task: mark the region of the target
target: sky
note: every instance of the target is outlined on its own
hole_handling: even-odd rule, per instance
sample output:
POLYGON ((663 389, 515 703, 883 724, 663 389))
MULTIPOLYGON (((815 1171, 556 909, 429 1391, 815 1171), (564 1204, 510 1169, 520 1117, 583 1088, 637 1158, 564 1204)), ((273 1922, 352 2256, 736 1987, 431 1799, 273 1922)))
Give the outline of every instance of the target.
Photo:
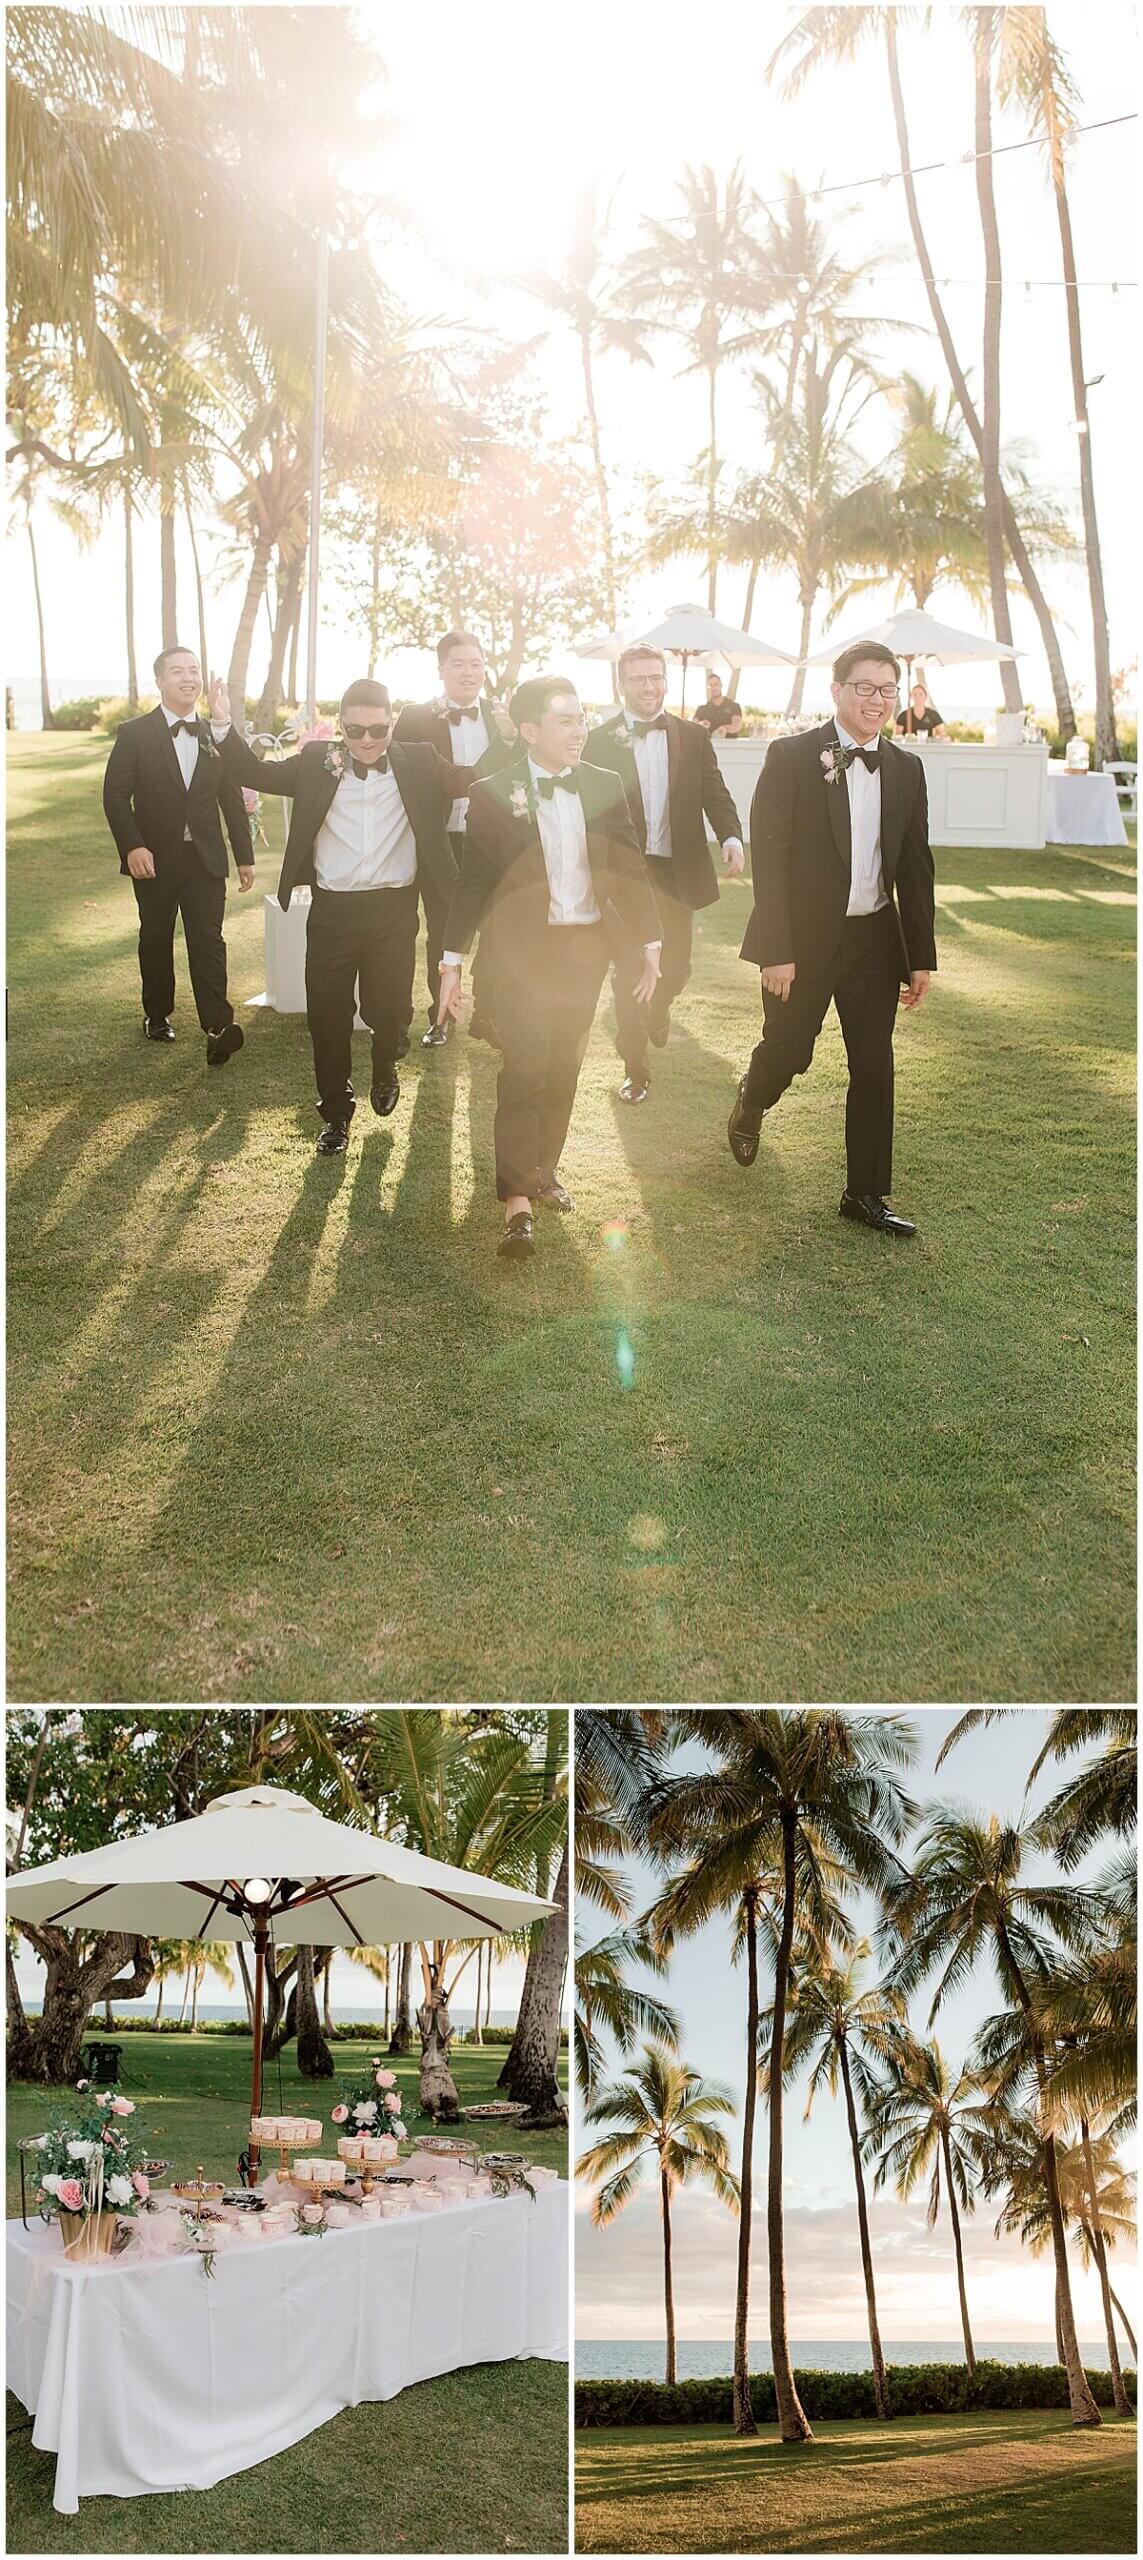
MULTIPOLYGON (((819 77, 790 105, 765 81, 765 63, 793 13, 772 4, 704 19, 688 0, 662 0, 655 12, 583 0, 571 19, 523 0, 491 0, 478 17, 448 0, 426 12, 371 4, 355 13, 385 61, 389 132, 355 174, 363 190, 385 194, 398 213, 376 244, 395 290, 426 321, 450 317, 515 338, 536 334, 539 307, 503 280, 563 256, 577 188, 592 174, 612 204, 616 247, 632 245, 643 213, 670 214, 681 166, 709 163, 722 178, 736 157, 763 198, 781 198, 785 172, 838 191, 825 199, 847 264, 887 249, 893 262, 868 281, 868 309, 920 325, 881 348, 889 371, 906 366, 944 389, 944 370, 908 239, 887 84, 876 44, 849 68, 819 77)), ((1135 655, 1138 370, 1132 177, 1138 126, 1122 122, 1075 140, 1069 176, 1083 321, 1094 461, 1115 667, 1135 655)), ((1034 447, 1034 467, 1078 516, 1077 457, 1053 200, 1038 150, 1003 153, 994 163, 1005 276, 1002 437, 1034 447)), ((972 170, 972 71, 957 8, 942 0, 900 30, 914 163, 949 163, 918 181, 922 210, 959 347, 979 377, 982 253, 972 170)), ((50 664, 64 687, 123 684, 120 535, 112 529, 80 558, 61 527, 43 519, 40 544, 50 664)), ((705 440, 702 384, 677 378, 669 352, 652 372, 611 356, 599 368, 604 454, 620 488, 635 492, 642 471, 679 477, 705 440)), ((1081 122, 1123 117, 1135 104, 1136 20, 1122 0, 1060 0, 1048 18, 1082 88, 1081 122)), ((1083 567, 1045 569, 1077 698, 1091 705, 1090 627, 1083 567)), ((317 689, 329 695, 360 671, 361 650, 330 582, 323 581, 317 689)), ((10 540, 9 671, 26 681, 37 666, 27 545, 17 531, 10 540)), ((580 432, 578 361, 569 335, 536 361, 554 434, 580 432)), ((680 562, 635 584, 629 620, 645 622, 704 589, 699 563, 680 562)), ((999 680, 993 666, 932 670, 939 706, 953 715, 996 706, 999 680)), ((790 579, 760 580, 752 627, 782 649, 797 648, 797 609, 790 579)), ((1048 676, 1030 607, 1017 595, 1012 614, 1026 700, 1050 708, 1048 676)), ((747 462, 754 432, 747 379, 726 375, 722 394, 725 448, 747 462)), ((144 525, 137 540, 140 661, 153 655, 148 600, 157 611, 157 530, 144 525)), ((239 593, 208 570, 210 650, 224 662, 237 616, 239 593)), ((427 652, 391 650, 384 669, 398 692, 434 690, 435 668, 427 652)), ((893 603, 887 589, 825 630, 822 600, 810 645, 844 637, 893 603)), ((744 700, 777 710, 789 690, 786 672, 755 670, 743 679, 744 700)), ((933 600, 943 620, 978 625, 977 611, 951 586, 933 600)), ((723 573, 718 611, 735 622, 742 609, 743 572, 723 573)), ((1019 141, 1024 127, 1016 110, 997 113, 995 141, 1019 141)), ((185 618, 194 624, 189 554, 179 553, 185 618)), ((810 675, 806 706, 827 703, 825 671, 810 675)), ((603 698, 603 671, 584 665, 587 698, 603 698)), ((258 682, 266 646, 263 620, 251 674, 258 682)), ((871 453, 890 440, 882 420, 871 453)))
MULTIPOLYGON (((845 2099, 820 2096, 806 2126, 804 2081, 793 2084, 786 2103, 785 2191, 790 2332, 795 2341, 862 2339, 867 2333, 845 2099)), ((662 2247, 657 2194, 647 2184, 606 2232, 592 2229, 589 2187, 576 2188, 576 2333, 583 2338, 659 2338, 662 2333, 662 2247)), ((876 2198, 867 2184, 882 2337, 918 2341, 961 2337, 951 2233, 944 2207, 935 2232, 926 2230, 926 2187, 903 2205, 888 2191, 876 2198)), ((922 1806, 937 1797, 1016 1819, 1025 1801, 1025 1780, 1046 1735, 1048 1711, 1013 1709, 1000 1724, 964 1737, 934 1778, 935 1759, 960 1710, 912 1709, 920 1746, 907 1785, 922 1806)), ((680 2016, 680 2054, 706 2078, 728 2086, 740 2110, 744 2083, 746 1973, 729 1962, 729 1929, 719 1923, 679 1945, 662 1991, 680 2016)), ((996 2206, 985 2204, 961 2222, 970 2313, 977 2341, 1052 2338, 1052 2256, 1034 2258, 1015 2240, 992 2235, 996 2206)), ((677 2325, 680 2338, 726 2338, 732 2334, 737 2223, 697 2186, 678 2198, 672 2220, 677 2325)), ((934 2029, 946 2058, 960 2064, 980 2021, 1002 2005, 990 1969, 984 1966, 943 2006, 934 2029)), ((766 2115, 759 2109, 756 2140, 751 2336, 766 2339, 766 2115)), ((1098 2285, 1072 2258, 1073 2289, 1080 2337, 1103 2335, 1098 2285)), ((1080 1763, 1074 1759, 1044 1773, 1026 1800, 1034 1813, 1080 1763)), ((925 2033, 932 1984, 909 2004, 912 2024, 925 2033)), ((579 1929, 587 1941, 603 1933, 595 1914, 583 1911, 579 1929)), ((864 1898, 853 1906, 860 1927, 872 1925, 873 1907, 864 1898)), ((737 2162, 741 2121, 729 2133, 737 2162)), ((577 2126, 577 2152, 588 2138, 577 2126)), ((763 1972, 763 2003, 771 1986, 763 1972)))

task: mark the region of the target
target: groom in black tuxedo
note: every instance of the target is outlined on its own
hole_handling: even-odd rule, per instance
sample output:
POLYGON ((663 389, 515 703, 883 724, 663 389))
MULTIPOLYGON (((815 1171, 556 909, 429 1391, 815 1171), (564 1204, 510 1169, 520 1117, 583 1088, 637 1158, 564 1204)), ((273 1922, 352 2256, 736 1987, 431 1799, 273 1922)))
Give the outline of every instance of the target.
MULTIPOLYGON (((454 629, 443 636, 436 651, 441 690, 429 703, 404 705, 394 728, 394 744, 429 743, 441 757, 484 778, 513 760, 515 731, 502 705, 485 693, 485 661, 482 646, 472 634, 454 629)), ((421 1040, 425 1048, 444 1046, 452 1024, 449 1018, 439 1019, 440 963, 448 899, 441 902, 427 877, 420 884, 426 929, 426 974, 428 990, 428 1027, 421 1040)), ((470 1036, 495 1040, 494 1014, 484 963, 478 952, 473 973, 474 1012, 469 1026, 470 1036)), ((449 842, 458 870, 463 864, 468 801, 458 776, 458 787, 448 815, 449 842)))
POLYGON ((634 645, 620 653, 616 670, 624 708, 589 734, 584 759, 609 769, 620 777, 661 920, 663 939, 661 974, 650 1006, 635 1004, 624 972, 613 972, 618 1047, 626 1069, 618 1099, 633 1106, 646 1100, 649 1088, 648 1042, 662 1049, 669 1038, 671 1003, 687 984, 691 971, 694 912, 717 901, 719 887, 707 840, 707 821, 716 834, 727 873, 741 875, 745 862, 737 811, 720 771, 709 733, 666 712, 666 659, 654 646, 634 645))
POLYGON ((890 651, 869 641, 842 651, 832 669, 836 718, 808 733, 778 739, 770 748, 751 805, 751 849, 755 901, 740 956, 760 967, 765 1027, 740 1086, 727 1132, 737 1162, 749 1167, 757 1156, 761 1123, 796 1075, 806 1072, 831 999, 836 1004, 849 1064, 846 1122, 847 1179, 840 1214, 896 1239, 913 1237, 915 1224, 890 1210, 893 1118, 893 1029, 899 998, 907 1011, 921 1006, 936 964, 934 871, 929 839, 923 763, 880 733, 895 710, 901 668, 890 651))
POLYGON ((351 1067, 355 995, 374 1038, 370 1103, 379 1117, 390 1116, 400 1098, 396 1060, 408 1047, 418 916, 418 884, 426 877, 446 902, 457 878, 444 824, 455 777, 430 745, 390 746, 392 715, 388 689, 371 678, 350 685, 340 702, 341 741, 315 740, 280 762, 261 762, 230 723, 229 695, 222 679, 213 679, 210 694, 213 732, 224 766, 237 782, 294 799, 277 896, 285 911, 295 887, 312 887, 306 954, 306 995, 322 1126, 316 1146, 323 1156, 344 1153, 355 1104, 351 1067))
POLYGON ((177 647, 163 650, 153 664, 161 698, 155 710, 120 726, 110 753, 103 788, 103 807, 120 855, 120 870, 131 877, 139 916, 139 954, 146 1037, 168 1043, 176 1037, 169 1019, 175 1002, 174 926, 181 911, 195 1005, 207 1040, 207 1064, 220 1066, 244 1044, 228 998, 226 949, 223 937, 228 861, 221 820, 225 820, 243 893, 255 880, 251 831, 240 784, 223 769, 206 723, 196 717, 203 676, 193 652, 177 647))

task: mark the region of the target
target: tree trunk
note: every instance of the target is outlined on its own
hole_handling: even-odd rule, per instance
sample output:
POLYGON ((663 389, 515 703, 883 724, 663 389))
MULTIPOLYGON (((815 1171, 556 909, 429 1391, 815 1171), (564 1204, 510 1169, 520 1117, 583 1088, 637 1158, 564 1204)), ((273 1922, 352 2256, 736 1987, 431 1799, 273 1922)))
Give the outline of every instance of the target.
POLYGON ((767 2217, 768 2221, 770 2328, 771 2357, 782 2441, 791 2442, 812 2440, 812 2431, 797 2394, 789 2351, 784 2253, 783 2168, 783 2058, 787 1994, 797 1897, 795 1824, 792 1816, 783 1815, 784 1887, 782 1924, 775 1964, 770 2063, 770 2138, 767 2217))
POLYGON ((179 645, 177 606, 176 534, 175 496, 173 490, 161 499, 160 514, 161 626, 162 648, 167 649, 179 645))
POLYGON ((510 2098, 524 2101, 528 2112, 523 2122, 530 2127, 567 2126, 567 2111, 557 2078, 561 2006, 568 1948, 568 1882, 569 1848, 566 1840, 552 1894, 556 1907, 542 1925, 537 1943, 529 1951, 515 2034, 497 2085, 505 2088, 510 2098))
POLYGON ((301 554, 287 566, 280 583, 276 611, 272 629, 270 658, 264 685, 255 716, 255 726, 260 731, 268 731, 281 700, 287 646, 301 587, 302 559, 301 554))
POLYGON ((20 1923, 16 1925, 46 1966, 42 2016, 27 2022, 27 2042, 19 2040, 23 2077, 50 2084, 72 2085, 78 2075, 80 2051, 87 2032, 88 2020, 113 1983, 119 1999, 142 1999, 155 1976, 150 1941, 122 1933, 103 1933, 85 1942, 56 1927, 20 1923), (130 1974, 121 1978, 120 1967, 130 1964, 130 1974))
POLYGON ((372 535, 370 569, 370 600, 368 626, 369 654, 367 673, 370 680, 374 679, 379 645, 379 622, 380 566, 383 524, 382 506, 379 499, 375 508, 372 535))
POLYGON ((161 2022, 164 2002, 165 1984, 165 1977, 160 1976, 158 1980, 158 1991, 154 2019, 154 2023, 157 2028, 161 2022))
POLYGON ((663 2229, 665 2319, 666 2333, 666 2384, 673 2386, 677 2381, 676 2345, 672 2271, 672 2242, 670 2208, 670 2184, 665 2170, 661 2168, 660 2176, 663 2229))
POLYGON ((233 716, 241 735, 244 729, 248 670, 258 609, 266 586, 273 546, 270 532, 260 525, 258 533, 230 661, 228 683, 233 716))
POLYGON ((718 470, 716 442, 716 385, 717 367, 712 363, 708 368, 708 416, 709 438, 707 508, 708 592, 708 611, 713 615, 715 611, 718 567, 715 530, 716 498, 718 470))
POLYGON ((748 2332, 754 2133, 757 2095, 758 2031, 757 1888, 750 1884, 743 1894, 746 1923, 747 1975, 748 1990, 746 2070, 740 2176, 740 2211, 738 2220, 733 2373, 733 2420, 735 2435, 749 2437, 758 2433, 750 2396, 748 2332))
POLYGON ((286 699, 290 706, 296 708, 298 703, 298 665, 302 619, 302 608, 304 589, 304 572, 299 584, 290 636, 289 666, 286 687, 286 699))
MULTIPOLYGON (((752 557, 750 561, 741 625, 743 632, 749 632, 758 575, 761 563, 759 557, 752 557)), ((742 670, 736 666, 731 672, 727 693, 729 699, 736 699, 742 670)))
POLYGON ((199 1995, 203 1974, 203 1968, 196 1963, 192 1969, 192 2000, 190 2024, 192 2034, 197 2031, 199 1995))
MULTIPOLYGON (((935 327, 961 412, 979 457, 983 456, 983 431, 937 290, 927 241, 921 222, 911 166, 911 152, 898 62, 894 13, 887 9, 884 18, 889 76, 902 176, 911 233, 935 327)), ((1076 722, 1054 621, 1030 559, 1007 492, 1002 490, 1002 509, 1005 539, 1022 583, 1035 612, 1050 671, 1058 726, 1064 741, 1076 734, 1076 722)))
POLYGON ((391 2004, 390 1991, 392 1964, 390 1957, 387 1961, 384 1981, 383 2040, 388 2043, 390 2032, 390 2024, 391 2004))
POLYGON ((41 704, 41 731, 51 731, 54 727, 50 696, 44 618, 38 568, 38 559, 30 510, 26 520, 33 579, 34 600, 37 623, 41 704))
POLYGON ((976 2370, 976 2361, 969 2320, 960 2221, 952 2172, 951 2151, 946 2127, 942 2132, 942 2145, 949 2198, 957 2272, 958 2290, 967 2369, 971 2376, 976 2370))
POLYGON ((335 2024, 331 2002, 332 1950, 328 1950, 322 1970, 322 2024, 324 2033, 328 2037, 334 2032, 335 2024))
POLYGON ((199 659, 204 693, 208 686, 210 671, 206 622, 204 589, 195 533, 193 511, 189 495, 184 502, 194 572, 198 626, 199 659))
POLYGON ((400 1948, 400 1960, 394 2026, 388 2049, 391 2055, 404 2056, 411 2050, 412 2032, 410 2009, 410 1973, 412 1953, 411 1943, 403 1943, 400 1948))
POLYGON ((1105 2243, 1100 2223, 1097 2183, 1090 2139, 1090 2129, 1087 2119, 1081 2116, 1080 2127, 1090 2209, 1088 2239, 1099 2277, 1107 2340, 1114 2406, 1117 2414, 1126 2417, 1131 2416, 1131 2407, 1123 2382, 1116 2339, 1105 2243))
POLYGON ((1118 2313, 1128 2341, 1133 2361, 1137 2364, 1138 2356, 1135 2334, 1128 2317, 1118 2297, 1111 2288, 1111 2299, 1115 2309, 1118 2313))
MULTIPOLYGON (((801 593, 801 621, 798 656, 800 661, 804 661, 808 652, 811 623, 816 587, 801 593)), ((795 672, 786 714, 789 719, 795 717, 801 712, 806 670, 804 664, 799 663, 795 672)))
POLYGON ((421 2112, 431 2118, 435 2124, 459 2122, 459 2098, 449 2065, 449 2047, 454 2032, 450 2020, 447 1994, 442 1983, 434 1976, 424 2001, 417 2013, 417 2025, 421 2041, 421 2051, 419 2091, 421 2112))
POLYGON ((294 2031, 294 2020, 288 2004, 289 1988, 297 1971, 299 1953, 296 1949, 279 1970, 272 1961, 266 1964, 264 1970, 265 2002, 265 2018, 262 2050, 264 2062, 275 2058, 294 2031))
MULTIPOLYGON (((995 11, 979 9, 975 19, 975 176, 985 252, 985 279, 982 374, 983 398, 983 446, 981 455, 985 529, 993 627, 997 639, 1010 645, 1012 637, 1007 587, 999 457, 1000 437, 1000 341, 1002 306, 1001 251, 992 177, 991 90, 991 43, 995 11)), ((1015 664, 1009 660, 999 662, 1005 708, 1013 713, 1021 708, 1022 694, 1015 664)))
POLYGON ((314 1949, 309 1945, 302 1945, 298 1951, 295 2006, 298 2068, 302 2077, 312 2080, 334 2077, 334 2062, 323 2033, 316 1999, 314 1949))
POLYGON ((490 2030, 492 2022, 492 1984, 495 1942, 490 1940, 487 1947, 486 1991, 485 2014, 485 2033, 490 2030))
POLYGON ((12 1940, 6 1935, 6 1976, 7 1998, 6 2033, 6 2073, 9 2080, 32 2078, 33 2049, 30 2025, 24 2009, 16 1972, 12 1940))
POLYGON ((248 1966, 245 1947, 239 1939, 236 1943, 236 1954, 239 1972, 243 1988, 249 2026, 253 2029, 253 1989, 248 1966))
POLYGON ((131 712, 137 712, 139 699, 136 654, 133 540, 133 501, 129 484, 125 481, 123 490, 124 510, 125 570, 125 619, 128 702, 131 712))
POLYGON ((482 1977, 485 1942, 478 1942, 476 1954, 477 1962, 473 2041, 479 2046, 483 2045, 481 2018, 482 1977))
MULTIPOLYGON (((595 398, 590 325, 579 330, 586 410, 589 426, 604 555, 604 571, 609 627, 613 632, 617 626, 618 607, 614 560, 614 547, 608 491, 595 398)), ((618 702, 619 694, 616 667, 613 659, 610 668, 613 700, 618 702)))
POLYGON ((892 2414, 876 2306, 873 2262, 861 2160, 860 2135, 851 2084, 847 2049, 843 2039, 840 2049, 840 2060, 855 2177, 860 2242, 873 2373, 876 2413, 881 2420, 888 2420, 892 2414))
POLYGON ((1077 426, 1082 513, 1092 621, 1095 677, 1095 759, 1098 767, 1118 755, 1108 629, 1095 494, 1088 406, 1086 397, 1078 289, 1062 144, 1053 142, 1052 169, 1066 285, 1066 307, 1075 419, 1077 426))
POLYGON ((1100 2413, 1087 2381, 1079 2351, 1074 2322, 1064 2218, 1060 2197, 1054 2135, 1047 2122, 1046 2068, 1042 2044, 1036 2032, 1030 1996, 1002 1919, 997 1922, 997 1933, 1007 1961, 1009 1972, 1032 2042, 1039 2095, 1043 2172, 1049 2212, 1057 2286, 1057 2322, 1061 2361, 1067 2370, 1070 2409, 1073 2425, 1092 2428, 1102 2425, 1100 2413))
POLYGON ((1059 2282, 1057 2277, 1054 2296, 1054 2314, 1057 2362, 1061 2369, 1065 2367, 1065 2355, 1062 2326, 1059 2282))
POLYGON ((184 1970, 183 1983, 183 1995, 180 2010, 178 2023, 180 2027, 184 2024, 191 1987, 191 1970, 189 1966, 184 1970))

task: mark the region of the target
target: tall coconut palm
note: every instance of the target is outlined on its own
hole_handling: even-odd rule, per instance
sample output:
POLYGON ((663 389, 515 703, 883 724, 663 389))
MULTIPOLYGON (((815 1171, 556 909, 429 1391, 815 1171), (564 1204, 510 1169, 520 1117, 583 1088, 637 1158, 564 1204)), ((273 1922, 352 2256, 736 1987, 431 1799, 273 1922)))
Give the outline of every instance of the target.
MULTIPOLYGON (((1120 2364, 1107 2262, 1107 2247, 1119 2239, 1135 2241, 1134 2179, 1118 2157, 1115 2131, 1086 2128, 1078 2142, 1058 2142, 1057 2159, 1061 2208, 1065 2222, 1075 2224, 1083 2264, 1094 2263, 1099 2274, 1114 2405, 1119 2416, 1132 2415, 1120 2364)), ((978 2149, 985 2191, 1004 2196, 996 2224, 997 2234, 1015 2231, 1036 2256, 1053 2244, 1046 2194, 1039 2166, 1039 2135, 1037 2119, 1002 2101, 993 2109, 987 2137, 978 2149)), ((1059 2292, 1056 2288, 1057 2344, 1062 2344, 1059 2292)), ((1128 2322, 1127 2333, 1134 2353, 1134 2341, 1128 2322)))
POLYGON ((737 2214, 740 2202, 738 2184, 730 2168, 727 2140, 716 2118, 734 2116, 735 2102, 727 2089, 705 2080, 690 2066, 647 2043, 639 2062, 627 2070, 618 2082, 599 2090, 587 2114, 587 2123, 609 2128, 577 2161, 577 2175, 599 2187, 592 2206, 592 2222, 604 2228, 625 2208, 637 2186, 642 2163, 652 2160, 658 2176, 663 2233, 667 2384, 677 2381, 671 2210, 673 2195, 688 2184, 707 2184, 721 2202, 737 2214))
POLYGON ((646 1986, 628 1979, 632 1966, 662 1975, 667 1961, 646 1919, 620 1926, 597 1941, 577 1947, 575 1966, 574 2060, 578 2086, 585 2099, 592 2099, 605 2067, 606 2057, 602 2034, 609 2036, 622 2056, 631 2052, 639 2035, 649 2036, 670 2053, 678 2052, 678 2018, 672 2007, 646 1986))
MULTIPOLYGON (((885 2089, 878 2071, 891 2067, 908 2025, 903 1999, 893 1988, 863 1984, 861 1977, 871 1949, 864 1939, 853 1947, 844 1964, 794 1963, 782 2067, 788 2081, 808 2067, 810 2074, 803 2121, 809 2121, 815 2099, 824 2087, 836 2099, 840 2082, 844 2097, 854 2174, 860 2244, 877 2416, 885 2421, 893 2414, 880 2334, 862 2158, 863 2145, 885 2089), (866 2123, 859 2122, 859 2105, 866 2123)), ((760 2083, 772 2101, 770 2055, 772 2020, 768 2014, 763 2018, 759 2058, 760 2083)))
MULTIPOLYGON (((784 63, 783 95, 792 96, 824 64, 849 64, 869 40, 883 40, 910 232, 935 327, 960 409, 979 458, 983 460, 984 430, 936 283, 933 263, 919 209, 898 50, 898 28, 902 13, 896 5, 861 7, 820 5, 797 13, 768 65, 771 76, 784 63)), ((1065 740, 1076 733, 1075 715, 1053 617, 1032 563, 1011 500, 1001 484, 1000 507, 1005 540, 1037 620, 1049 667, 1060 733, 1065 740)))
POLYGON ((889 2059, 888 2082, 876 2104, 870 2147, 877 2156, 876 2186, 892 2181, 899 2196, 906 2200, 920 2179, 929 2176, 927 2223, 933 2229, 940 2212, 942 2174, 951 2219, 966 2366, 971 2375, 976 2365, 966 2289, 960 2216, 974 2209, 975 2149, 989 2115, 977 2078, 966 2069, 953 2076, 934 2037, 924 2044, 910 2036, 897 2046, 889 2059))
POLYGON ((990 1959, 1008 2002, 1019 2009, 1028 2034, 1039 2100, 1041 2157, 1055 2257, 1062 2340, 1073 2424, 1095 2427, 1102 2422, 1082 2366, 1076 2335, 1056 2162, 1055 2134, 1047 2087, 1049 2069, 1036 2002, 1038 1989, 1051 1975, 1060 1946, 1079 1946, 1091 1920, 1091 1899, 1074 1888, 1021 1881, 1029 1838, 1017 1826, 951 1807, 931 1814, 920 1840, 913 1875, 888 1893, 886 1939, 896 1952, 895 1979, 906 1994, 939 1969, 939 1978, 930 2011, 930 2023, 948 1992, 963 1982, 982 1958, 990 1959))
MULTIPOLYGON (((1029 1771, 1027 1785, 1031 1787, 1049 1760, 1064 1761, 1082 1750, 1102 1745, 1097 1757, 1088 1763, 1061 1789, 1035 1823, 1037 1845, 1051 1849, 1068 1872, 1108 1834, 1124 1839, 1133 1834, 1137 1820, 1138 1788, 1138 1720, 1135 1708, 1065 1708, 1053 1712, 1044 1743, 1029 1771)), ((935 1765, 938 1769, 966 1734, 994 1723, 1016 1711, 1003 1708, 966 1709, 945 1737, 935 1765)))
MULTIPOLYGON (((1005 571, 1005 539, 1000 461, 1000 348, 1003 286, 1002 257, 993 178, 992 145, 992 93, 993 63, 1006 12, 994 8, 974 7, 960 13, 971 34, 974 75, 974 174, 983 236, 985 264, 982 355, 981 462, 985 527, 993 625, 996 638, 1011 648, 1012 631, 1005 571)), ((1012 659, 998 662, 1005 705, 1009 712, 1019 712, 1022 700, 1018 670, 1012 659)))
POLYGON ((774 1946, 767 2208, 770 2348, 782 2440, 805 2441, 812 2434, 795 2386, 789 2347, 784 2250, 784 2041, 794 1929, 823 1947, 851 1940, 836 1894, 853 1881, 884 1891, 902 1874, 895 1852, 916 1812, 900 1781, 915 1746, 912 1726, 898 1714, 830 1710, 706 1709, 679 1712, 675 1730, 705 1745, 712 1766, 675 1774, 648 1816, 648 1837, 659 1858, 686 1862, 658 1907, 665 1932, 701 1927, 716 1911, 731 1911, 747 1955, 747 2070, 743 2128, 742 2208, 735 2318, 734 2421, 737 2434, 756 2433, 749 2391, 747 2356, 753 2114, 759 2027, 757 1940, 760 1910, 772 1905, 774 1946))

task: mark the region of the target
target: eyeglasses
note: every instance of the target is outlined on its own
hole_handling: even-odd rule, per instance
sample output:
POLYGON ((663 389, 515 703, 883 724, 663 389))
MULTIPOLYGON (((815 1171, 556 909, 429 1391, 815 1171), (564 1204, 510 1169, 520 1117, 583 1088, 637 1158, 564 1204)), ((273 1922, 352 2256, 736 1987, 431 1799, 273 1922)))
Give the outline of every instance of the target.
POLYGON ((391 722, 387 719, 379 724, 361 725, 343 722, 343 733, 346 739, 355 742, 359 742, 365 739, 382 741, 388 736, 391 722))
POLYGON ((867 682, 855 682, 849 686, 858 698, 864 700, 879 699, 888 703, 896 702, 900 688, 896 685, 879 687, 867 682))

